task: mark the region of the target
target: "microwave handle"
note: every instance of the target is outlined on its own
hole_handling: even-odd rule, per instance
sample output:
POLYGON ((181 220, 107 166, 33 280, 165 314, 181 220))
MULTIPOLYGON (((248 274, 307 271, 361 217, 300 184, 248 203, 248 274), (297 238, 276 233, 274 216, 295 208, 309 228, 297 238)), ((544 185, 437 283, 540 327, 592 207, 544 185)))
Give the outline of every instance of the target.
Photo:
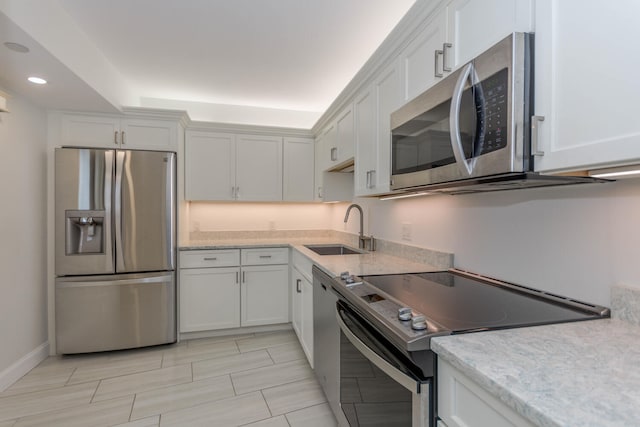
POLYGON ((462 144, 459 126, 461 105, 465 84, 472 74, 477 79, 477 75, 473 63, 467 63, 462 69, 456 84, 452 98, 451 103, 449 119, 451 144, 456 162, 467 176, 470 176, 473 171, 475 164, 475 158, 468 160, 465 157, 462 144))

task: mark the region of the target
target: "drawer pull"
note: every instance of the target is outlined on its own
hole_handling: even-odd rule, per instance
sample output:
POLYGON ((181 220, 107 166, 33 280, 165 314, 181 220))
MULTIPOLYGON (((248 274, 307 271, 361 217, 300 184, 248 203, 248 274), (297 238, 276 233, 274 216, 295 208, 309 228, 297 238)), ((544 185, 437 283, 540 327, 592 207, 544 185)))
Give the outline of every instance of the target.
POLYGON ((216 261, 217 259, 217 257, 206 257, 205 256, 204 261, 216 261))
POLYGON ((296 279, 296 289, 297 293, 301 293, 301 279, 296 279))
POLYGON ((269 259, 273 257, 270 255, 260 255, 259 258, 262 259, 269 259))

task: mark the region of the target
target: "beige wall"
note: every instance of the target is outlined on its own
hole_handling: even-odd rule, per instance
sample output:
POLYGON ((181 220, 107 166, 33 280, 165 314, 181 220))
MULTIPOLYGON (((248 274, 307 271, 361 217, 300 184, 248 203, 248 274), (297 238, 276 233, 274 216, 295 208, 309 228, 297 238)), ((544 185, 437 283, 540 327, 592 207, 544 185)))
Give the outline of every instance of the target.
POLYGON ((0 175, 0 288, 0 387, 2 378, 17 364, 40 346, 47 345, 47 298, 46 275, 47 221, 46 216, 46 113, 20 97, 14 96, 8 100, 8 108, 12 113, 0 113, 0 175))

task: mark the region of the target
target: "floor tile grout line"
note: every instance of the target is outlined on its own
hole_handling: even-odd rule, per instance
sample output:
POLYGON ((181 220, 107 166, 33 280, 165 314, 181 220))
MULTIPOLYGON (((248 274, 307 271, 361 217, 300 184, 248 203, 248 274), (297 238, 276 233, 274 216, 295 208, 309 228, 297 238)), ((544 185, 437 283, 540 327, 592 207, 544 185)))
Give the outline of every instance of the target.
POLYGON ((262 390, 258 390, 260 391, 260 394, 269 412, 270 416, 269 418, 273 418, 274 416, 272 411, 263 393, 262 394, 262 390))
POLYGON ((97 391, 101 384, 102 380, 98 380, 98 383, 93 393, 89 402, 89 403, 93 403, 93 401, 97 393, 97 391))
POLYGON ((130 413, 128 418, 128 422, 132 421, 131 420, 132 415, 136 400, 137 396, 137 394, 138 393, 134 394, 134 395, 130 411, 130 413))

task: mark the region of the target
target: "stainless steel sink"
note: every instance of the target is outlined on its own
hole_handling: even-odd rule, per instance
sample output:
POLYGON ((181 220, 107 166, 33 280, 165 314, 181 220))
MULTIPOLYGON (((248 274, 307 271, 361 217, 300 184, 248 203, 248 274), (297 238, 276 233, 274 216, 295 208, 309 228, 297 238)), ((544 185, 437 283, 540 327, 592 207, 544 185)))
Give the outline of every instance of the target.
POLYGON ((366 253, 365 251, 340 244, 319 244, 315 245, 305 245, 305 247, 316 253, 320 255, 346 255, 361 254, 366 253))

